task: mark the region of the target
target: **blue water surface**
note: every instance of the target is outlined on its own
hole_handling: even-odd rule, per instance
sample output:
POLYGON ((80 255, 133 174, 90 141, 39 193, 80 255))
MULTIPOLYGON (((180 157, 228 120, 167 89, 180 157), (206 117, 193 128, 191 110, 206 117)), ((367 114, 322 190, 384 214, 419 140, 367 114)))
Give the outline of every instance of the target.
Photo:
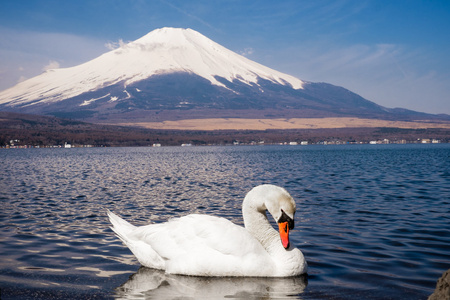
POLYGON ((221 299, 225 298, 260 299, 426 299, 433 291, 441 274, 450 267, 450 144, 427 145, 413 145, 262 146, 126 148, 20 149, 0 150, 0 199, 2 207, 0 214, 0 279, 1 299, 51 299, 68 298, 97 299, 108 298, 131 299, 221 299), (166 275, 162 272, 141 267, 130 252, 110 230, 105 209, 109 209, 136 225, 143 225, 193 213, 202 213, 225 217, 242 226, 241 201, 250 188, 263 183, 270 183, 285 187, 297 201, 296 227, 291 235, 292 243, 304 253, 309 265, 308 276, 282 279, 252 278, 206 278, 166 275))

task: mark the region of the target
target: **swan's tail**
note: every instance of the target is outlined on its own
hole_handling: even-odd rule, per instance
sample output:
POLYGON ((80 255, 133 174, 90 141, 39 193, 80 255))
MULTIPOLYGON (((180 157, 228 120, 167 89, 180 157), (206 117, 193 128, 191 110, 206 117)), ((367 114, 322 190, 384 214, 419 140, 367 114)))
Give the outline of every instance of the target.
POLYGON ((107 210, 107 212, 110 222, 114 226, 110 227, 123 242, 128 246, 128 240, 127 235, 135 229, 136 227, 118 216, 113 213, 109 210, 107 210))
POLYGON ((154 251, 150 244, 146 243, 145 240, 141 240, 139 233, 135 232, 138 228, 111 212, 112 211, 106 210, 110 221, 113 226, 109 228, 111 228, 120 239, 130 250, 135 256, 140 263, 145 266, 150 268, 154 268, 164 270, 165 268, 165 263, 163 259, 154 251))

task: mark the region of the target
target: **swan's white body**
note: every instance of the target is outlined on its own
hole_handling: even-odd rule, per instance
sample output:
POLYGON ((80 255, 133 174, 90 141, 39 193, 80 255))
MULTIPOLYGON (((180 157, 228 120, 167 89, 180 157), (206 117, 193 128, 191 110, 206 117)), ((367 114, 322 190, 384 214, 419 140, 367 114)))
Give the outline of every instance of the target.
POLYGON ((236 225, 226 219, 212 216, 194 214, 178 218, 172 219, 165 223, 136 227, 108 211, 113 230, 132 252, 143 266, 164 270, 168 273, 201 276, 247 276, 270 277, 285 277, 299 275, 307 272, 307 264, 301 251, 288 245, 286 250, 281 241, 280 234, 272 227, 267 219, 265 211, 269 211, 276 221, 282 220, 282 215, 287 215, 293 226, 293 219, 295 211, 295 203, 291 196, 282 188, 271 185, 264 185, 253 188, 246 196, 243 203, 243 213, 245 228, 236 225))

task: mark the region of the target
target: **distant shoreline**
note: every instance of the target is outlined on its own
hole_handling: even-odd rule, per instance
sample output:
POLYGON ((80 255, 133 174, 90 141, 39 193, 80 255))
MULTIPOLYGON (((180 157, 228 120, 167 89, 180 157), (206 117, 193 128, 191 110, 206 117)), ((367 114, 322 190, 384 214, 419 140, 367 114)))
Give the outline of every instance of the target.
POLYGON ((400 144, 409 143, 450 143, 450 122, 444 121, 390 121, 373 119, 347 118, 280 118, 276 119, 222 118, 180 120, 156 122, 141 122, 116 124, 112 125, 91 123, 45 116, 0 112, 0 147, 14 146, 21 147, 27 146, 34 147, 63 147, 67 144, 77 147, 84 146, 92 147, 147 146, 159 145, 164 146, 175 146, 184 144, 197 145, 278 144, 346 144, 375 143, 379 144, 394 143, 400 144))

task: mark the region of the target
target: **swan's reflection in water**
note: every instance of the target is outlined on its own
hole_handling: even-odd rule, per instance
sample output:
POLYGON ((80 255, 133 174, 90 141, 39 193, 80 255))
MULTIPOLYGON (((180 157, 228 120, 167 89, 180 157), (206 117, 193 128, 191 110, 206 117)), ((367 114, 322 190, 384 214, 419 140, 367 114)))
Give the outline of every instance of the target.
POLYGON ((299 277, 283 278, 226 277, 228 278, 206 277, 199 277, 175 275, 168 275, 161 271, 142 267, 129 278, 130 279, 115 290, 117 299, 225 299, 292 299, 299 299, 307 285, 307 276, 305 275, 299 277))

